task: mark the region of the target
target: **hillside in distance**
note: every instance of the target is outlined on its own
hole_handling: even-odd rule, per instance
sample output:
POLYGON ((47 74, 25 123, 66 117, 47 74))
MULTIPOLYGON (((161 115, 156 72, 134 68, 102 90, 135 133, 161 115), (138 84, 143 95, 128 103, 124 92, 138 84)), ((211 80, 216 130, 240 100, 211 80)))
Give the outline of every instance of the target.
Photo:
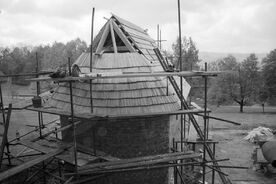
MULTIPOLYGON (((213 62, 228 56, 228 55, 232 55, 236 58, 238 62, 242 62, 245 59, 251 54, 249 53, 227 53, 211 52, 199 51, 199 58, 202 62, 202 63, 206 62, 208 63, 213 62)), ((260 63, 261 63, 262 59, 268 54, 264 53, 255 53, 260 63)))

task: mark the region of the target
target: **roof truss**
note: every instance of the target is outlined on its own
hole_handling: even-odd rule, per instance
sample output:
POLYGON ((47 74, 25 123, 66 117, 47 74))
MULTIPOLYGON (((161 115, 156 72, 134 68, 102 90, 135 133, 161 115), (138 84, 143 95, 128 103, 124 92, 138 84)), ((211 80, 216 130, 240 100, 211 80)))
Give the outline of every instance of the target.
POLYGON ((135 52, 135 50, 134 48, 126 36, 113 19, 110 19, 108 23, 107 23, 105 27, 102 35, 98 45, 96 49, 96 54, 100 55, 104 53, 105 52, 111 52, 113 51, 114 53, 121 52, 135 52), (119 42, 123 43, 123 47, 122 45, 118 45, 119 42), (112 43, 110 46, 110 42, 112 43))

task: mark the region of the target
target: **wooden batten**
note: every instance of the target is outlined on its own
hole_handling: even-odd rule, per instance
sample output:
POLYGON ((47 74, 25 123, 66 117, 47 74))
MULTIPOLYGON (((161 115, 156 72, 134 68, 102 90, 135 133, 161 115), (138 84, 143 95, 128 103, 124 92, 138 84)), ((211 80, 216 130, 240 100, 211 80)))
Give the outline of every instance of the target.
POLYGON ((100 53, 103 49, 104 44, 108 35, 110 31, 110 27, 109 24, 106 24, 106 25, 101 38, 98 45, 96 50, 96 54, 100 54, 100 53))
POLYGON ((109 23, 110 28, 112 41, 114 52, 115 53, 117 53, 117 48, 116 41, 113 28, 112 21, 111 19, 109 23))
POLYGON ((135 52, 135 50, 124 34, 120 28, 118 27, 114 21, 112 21, 112 23, 114 30, 126 46, 129 50, 131 52, 135 52))

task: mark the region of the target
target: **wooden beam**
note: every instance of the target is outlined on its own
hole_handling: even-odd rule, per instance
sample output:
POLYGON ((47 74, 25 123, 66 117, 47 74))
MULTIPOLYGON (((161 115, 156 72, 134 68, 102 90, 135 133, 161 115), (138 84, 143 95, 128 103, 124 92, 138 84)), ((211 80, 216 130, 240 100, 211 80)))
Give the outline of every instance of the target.
MULTIPOLYGON (((125 46, 117 46, 117 51, 126 52, 124 51, 129 51, 127 47, 125 46)), ((109 48, 104 48, 104 52, 110 52, 114 51, 114 48, 112 47, 107 47, 109 48)))
MULTIPOLYGON (((23 145, 27 147, 43 153, 48 153, 52 151, 61 148, 59 147, 66 148, 72 147, 72 145, 67 143, 63 142, 60 141, 61 144, 56 144, 49 141, 50 142, 40 142, 38 141, 34 142, 31 140, 22 140, 17 143, 23 145)), ((41 139, 41 141, 45 140, 47 139, 41 139)))
POLYGON ((126 46, 129 50, 131 52, 136 52, 135 50, 125 35, 122 31, 113 20, 112 22, 113 28, 114 30, 126 46))
MULTIPOLYGON (((171 115, 190 114, 198 113, 202 113, 203 111, 204 110, 197 109, 195 110, 182 110, 166 112, 161 112, 145 113, 127 114, 110 115, 108 116, 104 114, 82 114, 80 113, 74 114, 76 118, 83 119, 107 119, 122 118, 139 117, 152 116, 171 115)), ((45 107, 46 108, 40 107, 41 108, 28 107, 27 109, 32 111, 36 111, 52 114, 58 115, 62 115, 69 116, 70 114, 69 112, 61 110, 61 109, 45 107)))
POLYGON ((63 152, 64 150, 65 149, 60 149, 55 151, 44 155, 40 156, 39 157, 22 164, 18 166, 12 168, 0 173, 0 181, 2 181, 6 179, 27 169, 39 163, 57 155, 63 152))
POLYGON ((148 161, 157 160, 161 158, 178 157, 176 156, 183 155, 192 155, 193 153, 192 151, 189 151, 185 152, 181 152, 169 153, 157 155, 140 157, 133 158, 127 159, 123 159, 115 161, 101 163, 97 163, 86 165, 82 167, 80 167, 80 171, 83 170, 91 169, 96 168, 101 168, 110 166, 123 165, 123 164, 136 163, 143 161, 143 162, 148 161))
POLYGON ((101 171, 115 170, 119 169, 123 169, 139 167, 152 165, 156 164, 165 163, 172 161, 186 159, 198 158, 202 156, 199 154, 191 153, 193 154, 183 154, 183 152, 180 153, 182 154, 172 154, 171 152, 171 155, 165 154, 167 156, 159 155, 159 157, 153 157, 153 159, 148 159, 150 158, 144 159, 143 160, 143 156, 139 161, 139 158, 135 158, 133 162, 131 159, 121 160, 120 162, 122 163, 118 164, 115 160, 114 165, 113 162, 109 162, 100 164, 96 164, 87 165, 86 164, 86 169, 80 169, 80 173, 84 173, 88 172, 91 173, 101 171), (88 167, 87 166, 90 166, 90 168, 88 167), (96 166, 94 167, 93 165, 94 165, 96 166))
POLYGON ((104 116, 104 118, 111 118, 109 119, 116 118, 124 118, 139 117, 154 116, 171 115, 178 115, 185 114, 202 113, 203 111, 204 110, 197 109, 195 110, 182 110, 167 112, 156 112, 142 113, 128 114, 114 115, 104 116))
POLYGON ((103 50, 103 47, 107 37, 110 30, 110 27, 108 23, 104 26, 106 26, 104 30, 98 45, 95 53, 98 54, 100 54, 101 50, 103 50))
POLYGON ((114 52, 115 53, 117 53, 117 48, 115 36, 112 23, 112 18, 109 23, 111 34, 112 41, 114 52))
POLYGON ((42 72, 34 73, 26 73, 16 74, 4 75, 0 75, 0 78, 16 77, 30 76, 41 75, 45 75, 53 73, 55 71, 40 71, 42 72))
MULTIPOLYGON (((106 154, 106 153, 99 150, 96 150, 96 154, 97 152, 96 156, 104 160, 109 161, 115 161, 120 160, 119 158, 111 156, 111 155, 106 154)), ((95 154, 95 150, 93 148, 89 148, 86 146, 82 145, 78 143, 77 146, 77 150, 80 152, 87 153, 85 154, 95 155, 94 152, 95 154)))
MULTIPOLYGON (((6 119, 4 119, 5 124, 0 126, 4 126, 4 131, 2 135, 1 134, 2 138, 0 148, 0 169, 1 167, 4 154, 4 151, 5 147, 8 149, 7 142, 8 144, 8 137, 7 139, 9 125, 10 121, 11 114, 12 110, 12 104, 9 104, 8 112, 7 115, 6 119)), ((5 118, 5 114, 3 114, 3 118, 5 118)), ((2 113, 5 113, 5 111, 2 111, 2 113)), ((8 152, 10 150, 7 150, 7 151, 8 152)))
MULTIPOLYGON (((63 131, 71 127, 73 125, 71 124, 64 126, 57 129, 58 130, 53 130, 44 134, 37 138, 31 141, 36 141, 42 138, 44 138, 54 133, 62 132, 63 131)), ((78 121, 77 121, 73 123, 75 123, 75 125, 76 125, 82 122, 78 121)))
POLYGON ((23 145, 24 145, 24 146, 40 152, 43 153, 47 153, 51 150, 53 149, 51 148, 45 147, 37 143, 33 142, 32 142, 29 140, 22 140, 17 143, 23 145))
MULTIPOLYGON (((206 118, 213 119, 221 121, 228 123, 230 123, 236 125, 241 125, 241 123, 236 122, 229 120, 228 120, 221 118, 210 116, 206 116, 206 118)), ((200 114, 195 113, 197 114, 196 115, 204 117, 204 115, 200 114)))
POLYGON ((107 73, 96 73, 92 75, 87 75, 79 77, 75 77, 55 78, 47 77, 28 79, 30 81, 48 81, 63 82, 74 81, 96 79, 102 79, 119 78, 123 78, 150 77, 160 77, 173 76, 192 77, 198 77, 207 76, 211 77, 216 76, 222 72, 214 72, 194 71, 183 71, 181 72, 140 72, 130 73, 125 73, 114 75, 110 75, 107 73))

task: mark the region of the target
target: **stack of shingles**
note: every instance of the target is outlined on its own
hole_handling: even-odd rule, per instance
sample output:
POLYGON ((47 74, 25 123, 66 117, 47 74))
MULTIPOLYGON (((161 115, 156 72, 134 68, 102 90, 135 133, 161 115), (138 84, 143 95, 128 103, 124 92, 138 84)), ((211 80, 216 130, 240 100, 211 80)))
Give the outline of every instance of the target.
MULTIPOLYGON (((92 88, 93 104, 93 112, 97 114, 106 115, 132 114, 150 112, 165 112, 177 110, 179 109, 179 105, 177 97, 171 90, 167 91, 167 84, 165 78, 157 77, 144 77, 138 78, 121 78, 101 79, 93 80, 92 88)), ((126 53, 108 54, 106 53, 99 57, 95 57, 95 63, 93 67, 93 73, 103 73, 110 74, 114 73, 141 72, 149 72, 160 71, 160 65, 152 64, 141 55, 137 53, 126 53)), ((91 111, 90 106, 90 90, 89 83, 79 82, 73 82, 73 90, 74 108, 76 113, 88 113, 91 111)), ((69 83, 64 83, 57 89, 49 102, 49 105, 68 111, 70 111, 69 83)), ((81 70, 88 72, 89 70, 89 57, 81 56, 82 57, 82 63, 81 70), (84 62, 83 58, 86 58, 84 62)), ((81 63, 77 59, 76 64, 81 63)))

